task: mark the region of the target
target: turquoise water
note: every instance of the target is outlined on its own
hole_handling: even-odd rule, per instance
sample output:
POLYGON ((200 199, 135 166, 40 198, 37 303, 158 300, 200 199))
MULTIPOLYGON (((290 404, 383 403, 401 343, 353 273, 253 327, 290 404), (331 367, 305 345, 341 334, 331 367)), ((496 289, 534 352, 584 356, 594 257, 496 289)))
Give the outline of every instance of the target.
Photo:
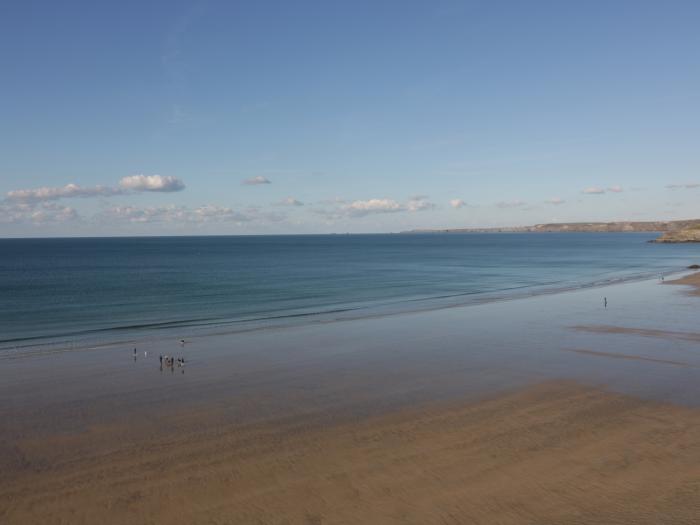
POLYGON ((358 235, 58 239, 0 239, 0 352, 17 352, 43 345, 84 345, 167 335, 178 338, 208 330, 246 330, 293 323, 305 323, 341 318, 380 315, 555 291, 661 275, 700 262, 700 245, 659 245, 647 243, 656 234, 576 234, 358 235))

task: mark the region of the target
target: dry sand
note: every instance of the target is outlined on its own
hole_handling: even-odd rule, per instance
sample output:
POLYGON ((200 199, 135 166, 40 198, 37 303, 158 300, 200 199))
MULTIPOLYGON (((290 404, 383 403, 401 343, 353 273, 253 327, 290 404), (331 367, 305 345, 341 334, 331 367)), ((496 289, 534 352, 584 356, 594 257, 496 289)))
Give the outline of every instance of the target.
POLYGON ((683 285, 692 286, 692 289, 688 291, 688 294, 693 295, 700 296, 700 272, 695 272, 697 273, 690 274, 682 278, 669 281, 665 281, 664 284, 668 284, 683 285))
POLYGON ((215 424, 216 414, 180 414, 176 431, 162 431, 156 419, 149 424, 93 427, 87 432, 18 442, 7 450, 0 482, 0 523, 138 524, 143 523, 184 524, 360 524, 626 524, 695 524, 700 516, 700 412, 619 395, 571 383, 547 383, 474 403, 431 405, 355 421, 324 424, 314 418, 282 420, 253 425, 215 424))

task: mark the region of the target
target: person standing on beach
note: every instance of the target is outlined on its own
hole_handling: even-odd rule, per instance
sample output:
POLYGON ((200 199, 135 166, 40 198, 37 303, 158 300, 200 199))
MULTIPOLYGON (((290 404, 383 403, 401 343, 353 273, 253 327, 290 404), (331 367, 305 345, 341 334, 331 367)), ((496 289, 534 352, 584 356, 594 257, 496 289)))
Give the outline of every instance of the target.
POLYGON ((604 297, 604 308, 607 308, 608 300, 607 302, 607 297, 604 297))

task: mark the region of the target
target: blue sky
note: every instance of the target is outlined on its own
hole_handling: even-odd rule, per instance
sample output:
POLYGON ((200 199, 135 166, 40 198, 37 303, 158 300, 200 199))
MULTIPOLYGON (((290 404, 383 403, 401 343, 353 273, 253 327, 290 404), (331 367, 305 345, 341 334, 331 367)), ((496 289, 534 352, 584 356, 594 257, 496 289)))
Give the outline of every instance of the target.
POLYGON ((420 228, 520 225, 551 221, 691 218, 700 216, 700 3, 693 1, 517 1, 229 2, 221 1, 115 2, 7 2, 0 5, 0 236, 381 232, 420 228))

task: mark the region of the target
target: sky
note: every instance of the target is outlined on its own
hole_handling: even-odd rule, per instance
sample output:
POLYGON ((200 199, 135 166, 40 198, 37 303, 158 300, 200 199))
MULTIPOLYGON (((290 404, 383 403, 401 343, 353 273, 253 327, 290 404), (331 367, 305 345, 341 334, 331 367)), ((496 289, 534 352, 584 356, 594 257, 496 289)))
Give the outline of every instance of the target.
POLYGON ((516 1, 219 1, 3 1, 0 5, 0 237, 57 236, 391 232, 422 228, 497 227, 553 222, 700 218, 700 1, 516 1))

